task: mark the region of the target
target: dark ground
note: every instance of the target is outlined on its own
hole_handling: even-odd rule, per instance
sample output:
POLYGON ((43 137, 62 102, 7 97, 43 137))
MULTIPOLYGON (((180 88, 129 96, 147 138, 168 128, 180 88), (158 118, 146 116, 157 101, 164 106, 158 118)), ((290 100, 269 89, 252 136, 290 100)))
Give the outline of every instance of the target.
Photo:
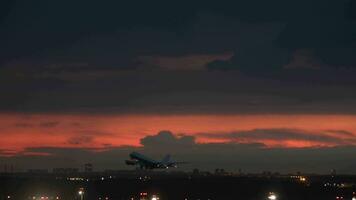
POLYGON ((0 199, 4 200, 8 198, 16 200, 28 200, 33 198, 40 199, 40 196, 47 196, 53 199, 57 196, 61 199, 80 199, 78 193, 78 189, 83 187, 85 191, 84 200, 96 200, 108 198, 108 200, 117 200, 134 198, 138 199, 140 192, 147 192, 149 196, 155 194, 159 195, 160 200, 178 200, 190 199, 211 200, 220 199, 225 200, 229 199, 260 200, 267 199, 268 192, 275 192, 280 200, 311 200, 319 199, 321 200, 336 199, 336 196, 342 196, 346 199, 352 200, 352 193, 355 189, 356 177, 346 176, 342 177, 320 176, 308 177, 308 183, 303 183, 295 180, 287 176, 283 177, 261 177, 245 176, 241 177, 225 176, 195 176, 190 174, 174 175, 149 175, 145 178, 144 174, 138 174, 134 176, 125 177, 113 175, 106 175, 86 176, 81 175, 80 177, 86 177, 81 181, 73 181, 67 180, 66 176, 50 175, 41 176, 35 175, 22 175, 0 176, 0 199), (350 183, 345 187, 325 187, 324 183, 343 183, 350 183), (103 181, 101 177, 105 177, 103 181))

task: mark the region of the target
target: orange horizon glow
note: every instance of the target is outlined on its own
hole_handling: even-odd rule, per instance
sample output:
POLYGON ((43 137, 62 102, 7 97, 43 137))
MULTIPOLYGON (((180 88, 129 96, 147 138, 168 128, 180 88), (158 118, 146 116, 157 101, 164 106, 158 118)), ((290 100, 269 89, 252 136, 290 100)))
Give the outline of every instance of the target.
MULTIPOLYGON (((352 133, 356 133, 356 115, 241 115, 97 115, 79 114, 75 115, 63 114, 0 114, 0 150, 16 153, 24 151, 26 148, 47 147, 72 148, 87 148, 98 149, 110 147, 117 147, 125 145, 134 146, 140 146, 140 139, 148 135, 154 135, 163 130, 168 130, 177 135, 188 135, 195 136, 198 143, 219 143, 232 142, 227 139, 203 137, 200 133, 227 133, 237 131, 245 131, 257 129, 296 129, 305 131, 312 135, 329 130, 340 131, 347 131, 352 133)), ((326 143, 315 141, 292 140, 288 139, 281 141, 254 138, 245 140, 240 142, 247 143, 262 143, 269 147, 298 148, 320 146, 338 146, 338 142, 332 143, 326 143)), ((334 133, 335 136, 346 141, 351 137, 354 139, 355 135, 350 136, 334 133)), ((355 143, 349 142, 350 146, 355 143)))

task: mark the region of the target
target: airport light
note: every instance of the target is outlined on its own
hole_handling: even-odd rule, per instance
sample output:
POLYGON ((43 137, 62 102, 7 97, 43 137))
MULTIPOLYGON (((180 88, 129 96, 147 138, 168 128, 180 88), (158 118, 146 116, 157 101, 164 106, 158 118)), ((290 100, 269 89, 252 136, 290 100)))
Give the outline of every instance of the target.
POLYGON ((267 198, 270 200, 277 200, 277 195, 275 193, 271 192, 270 192, 267 198))
POLYGON ((78 192, 79 195, 81 200, 83 200, 84 193, 84 189, 82 188, 80 188, 78 192))
POLYGON ((300 180, 302 182, 306 182, 306 178, 304 177, 300 177, 299 181, 300 180))
POLYGON ((152 200, 159 200, 159 197, 157 195, 153 195, 151 199, 152 200))

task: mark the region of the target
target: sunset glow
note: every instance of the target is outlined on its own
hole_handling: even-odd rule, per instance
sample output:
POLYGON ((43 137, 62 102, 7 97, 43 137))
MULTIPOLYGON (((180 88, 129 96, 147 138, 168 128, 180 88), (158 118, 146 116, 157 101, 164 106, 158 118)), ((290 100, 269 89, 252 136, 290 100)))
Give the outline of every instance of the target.
POLYGON ((177 135, 188 135, 195 136, 198 143, 226 143, 230 142, 249 143, 262 143, 269 147, 301 148, 306 147, 349 145, 356 145, 354 133, 356 132, 356 116, 350 115, 61 115, 39 114, 34 115, 12 114, 2 114, 0 117, 0 128, 2 136, 0 142, 1 149, 9 154, 26 153, 26 148, 41 147, 61 147, 103 149, 110 147, 116 147, 125 145, 136 146, 140 146, 140 139, 148 135, 153 135, 162 130, 168 130, 177 135), (317 136, 312 140, 292 137, 290 139, 287 131, 282 141, 271 138, 257 137, 251 137, 247 134, 242 138, 233 139, 219 136, 228 133, 237 132, 237 138, 240 131, 250 131, 258 129, 266 130, 271 129, 277 129, 300 130, 311 136, 317 136), (323 136, 338 137, 338 140, 325 142, 322 138, 323 136))

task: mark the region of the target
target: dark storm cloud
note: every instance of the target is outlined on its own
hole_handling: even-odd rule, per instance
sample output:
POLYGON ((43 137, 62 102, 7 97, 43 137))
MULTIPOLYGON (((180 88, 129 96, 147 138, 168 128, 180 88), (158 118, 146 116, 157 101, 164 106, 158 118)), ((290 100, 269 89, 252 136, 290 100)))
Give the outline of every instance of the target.
POLYGON ((187 136, 176 136, 168 131, 164 131, 156 135, 148 136, 141 139, 144 141, 150 140, 149 146, 137 147, 110 147, 105 150, 98 151, 88 148, 55 148, 51 147, 29 148, 25 150, 33 155, 21 155, 13 157, 0 157, 0 161, 14 164, 17 169, 25 169, 24 166, 30 168, 57 167, 61 166, 72 167, 80 167, 85 163, 92 162, 97 170, 108 169, 128 169, 129 167, 124 165, 124 160, 128 158, 128 154, 133 151, 138 151, 146 154, 156 159, 160 159, 167 153, 171 153, 175 161, 188 161, 189 164, 179 166, 184 170, 191 170, 195 168, 210 170, 217 168, 223 168, 234 171, 240 169, 249 172, 260 172, 265 170, 285 172, 294 172, 298 171, 309 172, 329 173, 331 169, 335 169, 340 173, 355 173, 355 169, 356 163, 353 158, 356 152, 355 146, 345 146, 325 148, 305 148, 301 149, 267 148, 262 144, 254 143, 249 144, 231 143, 218 143, 202 144, 194 142, 194 138, 187 139, 188 142, 182 142, 182 138, 187 136), (45 154, 48 156, 33 156, 37 154, 45 154))
MULTIPOLYGON (((353 18, 348 14, 354 7, 351 0, 333 0, 328 2, 317 0, 312 2, 305 0, 293 2, 274 1, 270 2, 259 1, 252 3, 244 1, 233 1, 225 0, 218 3, 214 1, 177 1, 168 3, 163 1, 133 3, 112 1, 102 4, 81 0, 74 3, 70 1, 50 2, 42 0, 34 2, 21 0, 4 7, 6 15, 2 16, 2 35, 4 57, 2 59, 4 63, 21 60, 38 65, 49 63, 56 65, 63 63, 88 63, 99 68, 113 66, 120 68, 132 67, 131 59, 144 54, 181 54, 215 52, 219 52, 230 49, 236 51, 236 56, 233 60, 235 64, 246 64, 250 66, 235 66, 243 69, 252 68, 279 67, 272 65, 285 62, 291 49, 309 48, 318 50, 326 49, 336 54, 331 57, 337 59, 339 54, 351 59, 351 55, 335 53, 340 50, 350 51, 355 45, 353 18), (283 25, 279 31, 271 31, 271 26, 265 24, 278 24, 283 25), (258 24, 260 28, 250 32, 244 37, 246 30, 258 24), (263 37, 275 32, 275 38, 263 37), (241 37, 247 39, 246 44, 241 44, 241 37), (201 13, 211 13, 206 17, 200 17, 201 13), (255 37, 260 34, 262 39, 255 37), (241 28, 241 22, 246 25, 241 28), (255 57, 260 57, 260 59, 251 59, 255 57)), ((330 59, 325 52, 319 52, 326 58, 330 59)))
POLYGON ((34 2, 20 0, 16 1, 5 1, 0 8, 0 95, 1 101, 0 108, 1 112, 92 112, 141 113, 227 113, 356 113, 355 108, 356 102, 354 92, 356 85, 355 34, 356 30, 354 13, 355 7, 352 0, 311 1, 307 0, 288 2, 282 0, 249 2, 245 1, 181 1, 127 2, 109 1, 102 3, 79 0, 74 2, 68 0, 53 2, 42 0, 34 2), (176 72, 166 72, 167 68, 176 72))
POLYGON ((304 80, 298 79, 298 70, 281 79, 263 78, 250 77, 238 72, 231 73, 206 71, 198 72, 191 72, 187 71, 177 72, 165 72, 133 72, 117 73, 112 79, 105 76, 99 79, 89 80, 73 80, 49 85, 48 79, 37 79, 33 82, 18 82, 13 85, 4 84, 0 85, 3 90, 0 108, 4 111, 37 112, 74 112, 97 113, 205 113, 334 113, 356 113, 355 92, 356 83, 352 73, 345 73, 344 80, 340 81, 335 80, 343 73, 331 72, 327 74, 317 72, 309 73, 303 73, 304 80), (323 81, 318 81, 315 76, 319 77, 323 81))

